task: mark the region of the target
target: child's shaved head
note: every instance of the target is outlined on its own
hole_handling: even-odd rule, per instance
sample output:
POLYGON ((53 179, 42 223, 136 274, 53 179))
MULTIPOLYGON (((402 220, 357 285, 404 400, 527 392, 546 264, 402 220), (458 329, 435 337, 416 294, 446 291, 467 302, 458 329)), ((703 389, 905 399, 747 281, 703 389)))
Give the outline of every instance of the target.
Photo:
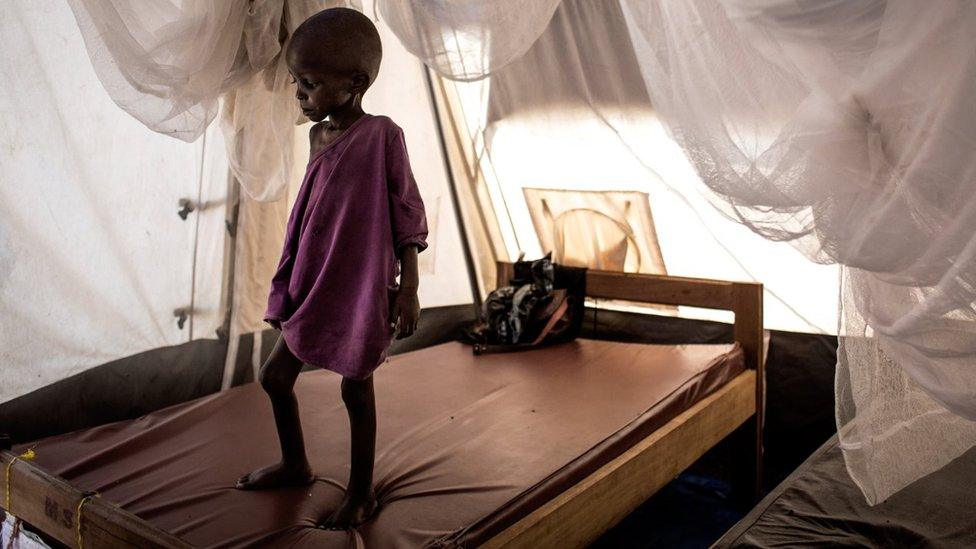
POLYGON ((369 76, 369 84, 376 80, 382 55, 382 47, 378 31, 372 21, 366 16, 355 10, 347 8, 330 8, 317 13, 305 21, 294 31, 288 50, 288 56, 301 58, 303 62, 319 64, 332 70, 345 71, 361 71, 369 76))

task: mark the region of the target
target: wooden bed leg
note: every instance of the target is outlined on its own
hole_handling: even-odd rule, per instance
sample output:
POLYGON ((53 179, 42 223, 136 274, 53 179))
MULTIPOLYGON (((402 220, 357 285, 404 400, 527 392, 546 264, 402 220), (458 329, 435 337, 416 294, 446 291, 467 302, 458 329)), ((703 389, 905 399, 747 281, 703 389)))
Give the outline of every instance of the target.
POLYGON ((761 495, 758 491, 761 486, 761 462, 757 454, 756 435, 756 416, 754 415, 747 420, 730 435, 730 450, 732 466, 730 472, 731 499, 735 507, 744 511, 748 511, 761 499, 761 495))
MULTIPOLYGON (((0 452, 5 451, 10 451, 12 448, 12 441, 10 437, 6 434, 0 432, 0 452)), ((6 522, 6 510, 0 507, 0 523, 6 522)))
POLYGON ((763 436, 764 428, 762 416, 765 408, 759 407, 757 414, 746 424, 750 425, 752 432, 752 450, 750 454, 752 465, 752 473, 750 476, 752 479, 752 506, 758 504, 762 499, 764 495, 764 449, 763 436))
POLYGON ((749 283, 733 283, 734 338, 743 347, 747 367, 756 370, 755 400, 755 415, 747 422, 751 436, 751 447, 745 455, 750 459, 739 461, 751 464, 753 471, 745 478, 751 478, 753 503, 758 503, 763 493, 763 437, 765 413, 765 368, 763 318, 763 288, 761 284, 749 283))

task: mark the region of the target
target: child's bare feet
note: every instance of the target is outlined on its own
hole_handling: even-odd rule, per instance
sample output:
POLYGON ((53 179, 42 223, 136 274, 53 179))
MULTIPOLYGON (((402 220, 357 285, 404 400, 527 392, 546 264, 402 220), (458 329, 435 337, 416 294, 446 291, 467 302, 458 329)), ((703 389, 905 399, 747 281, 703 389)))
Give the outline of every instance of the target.
POLYGON ((347 491, 338 509, 320 525, 320 528, 332 530, 344 530, 358 526, 370 519, 376 510, 377 506, 375 495, 372 490, 367 495, 363 496, 351 494, 347 491))
POLYGON ((235 487, 241 490, 257 490, 308 485, 315 480, 308 464, 296 466, 288 466, 280 462, 256 470, 239 478, 235 487))

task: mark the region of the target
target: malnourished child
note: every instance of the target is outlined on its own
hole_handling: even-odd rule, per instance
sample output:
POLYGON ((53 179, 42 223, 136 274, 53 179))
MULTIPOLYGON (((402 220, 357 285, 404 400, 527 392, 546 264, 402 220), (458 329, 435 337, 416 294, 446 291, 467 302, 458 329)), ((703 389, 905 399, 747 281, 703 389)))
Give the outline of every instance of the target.
POLYGON ((367 17, 352 9, 336 8, 319 12, 297 28, 287 48, 286 61, 297 88, 296 97, 305 116, 315 123, 310 132, 311 150, 307 170, 288 223, 281 259, 273 281, 265 319, 282 333, 260 373, 260 381, 271 400, 281 448, 281 461, 240 477, 237 488, 250 490, 309 484, 315 480, 307 458, 293 386, 304 362, 342 374, 342 397, 348 411, 351 430, 351 472, 342 504, 321 526, 328 528, 348 528, 366 521, 377 508, 372 483, 376 428, 372 372, 382 363, 394 335, 411 336, 419 318, 417 256, 426 246, 427 228, 423 204, 409 164, 402 131, 390 118, 363 113, 361 99, 378 74, 382 48, 377 30, 367 17))

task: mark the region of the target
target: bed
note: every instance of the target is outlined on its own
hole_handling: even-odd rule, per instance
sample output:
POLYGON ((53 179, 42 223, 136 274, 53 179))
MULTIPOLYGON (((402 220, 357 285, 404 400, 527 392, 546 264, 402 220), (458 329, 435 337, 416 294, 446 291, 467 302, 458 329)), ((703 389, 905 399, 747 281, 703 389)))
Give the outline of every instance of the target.
POLYGON ((976 494, 973 489, 976 472, 976 449, 972 449, 941 470, 912 484, 876 506, 869 506, 849 476, 835 435, 816 451, 795 471, 763 499, 761 503, 714 544, 713 548, 822 547, 914 547, 953 548, 976 547, 976 494))
MULTIPOLYGON (((54 540, 72 546, 208 547, 263 546, 365 547, 466 546, 503 547, 585 547, 719 441, 749 421, 753 437, 741 460, 749 464, 756 490, 761 477, 762 359, 762 288, 756 284, 589 271, 586 294, 592 297, 732 310, 735 314, 734 345, 651 345, 582 339, 566 344, 517 353, 474 356, 468 347, 452 342, 392 357, 375 377, 379 423, 375 482, 381 509, 373 519, 355 530, 335 533, 314 527, 339 501, 348 469, 348 426, 338 392, 339 377, 323 370, 302 374, 297 386, 316 482, 307 488, 242 493, 231 488, 237 475, 278 457, 269 405, 254 383, 129 420, 20 445, 2 453, 4 507, 54 540), (35 459, 17 458, 32 447, 35 459)), ((499 264, 500 279, 508 279, 511 264, 499 264)))

